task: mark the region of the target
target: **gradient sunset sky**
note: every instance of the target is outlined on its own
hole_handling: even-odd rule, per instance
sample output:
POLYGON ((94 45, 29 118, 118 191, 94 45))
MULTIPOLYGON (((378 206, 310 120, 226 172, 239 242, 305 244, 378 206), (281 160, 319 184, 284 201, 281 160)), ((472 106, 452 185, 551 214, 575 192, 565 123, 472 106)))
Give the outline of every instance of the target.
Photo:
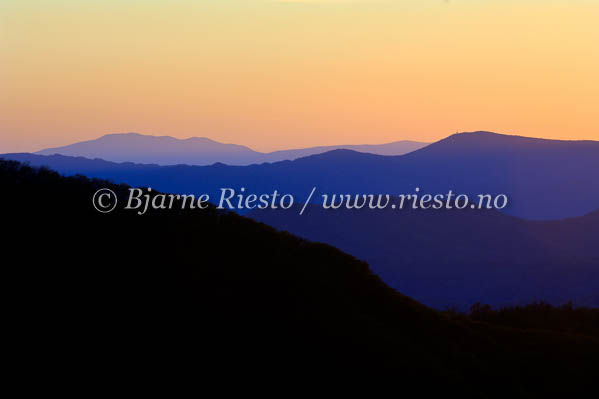
POLYGON ((243 144, 262 151, 315 145, 381 143, 404 139, 433 142, 457 131, 485 130, 536 137, 599 140, 599 0, 316 0, 294 1, 242 0, 37 0, 0 0, 0 152, 32 151, 89 139, 113 132, 133 132, 180 137, 203 136, 219 141, 243 144))

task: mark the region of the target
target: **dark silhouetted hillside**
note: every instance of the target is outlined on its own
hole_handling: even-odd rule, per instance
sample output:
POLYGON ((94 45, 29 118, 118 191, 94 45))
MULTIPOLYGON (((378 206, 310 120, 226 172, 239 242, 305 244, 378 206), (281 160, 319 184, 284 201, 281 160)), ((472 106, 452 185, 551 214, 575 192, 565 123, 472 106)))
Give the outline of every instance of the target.
POLYGON ((139 186, 148 186, 162 191, 181 193, 209 193, 214 198, 222 187, 246 188, 246 193, 271 193, 275 190, 292 194, 302 203, 312 188, 317 187, 317 197, 321 194, 411 194, 418 186, 422 193, 444 194, 450 191, 472 195, 483 194, 506 194, 510 201, 505 213, 531 219, 555 219, 583 215, 596 209, 599 202, 599 142, 546 140, 481 132, 457 134, 421 149, 402 156, 384 156, 338 150, 289 161, 240 167, 217 164, 212 166, 196 167, 183 165, 163 167, 147 165, 118 164, 54 156, 43 157, 30 154, 4 154, 5 158, 29 162, 33 165, 50 167, 64 174, 78 173, 139 186))
POLYGON ((443 313, 455 319, 462 319, 466 318, 470 320, 508 327, 529 330, 548 330, 564 332, 574 334, 581 334, 599 337, 599 308, 576 307, 569 303, 560 306, 556 306, 543 302, 537 302, 526 305, 506 307, 495 309, 488 305, 483 305, 479 303, 472 305, 467 313, 461 313, 454 310, 449 310, 443 313))
POLYGON ((130 380, 140 374, 156 382, 168 374, 176 374, 180 380, 199 382, 198 391, 213 383, 220 388, 250 380, 253 386, 264 387, 287 380, 286 389, 309 385, 319 376, 340 389, 364 383, 395 386, 398 392, 476 397, 579 395, 594 386, 599 343, 592 335, 545 330, 527 330, 459 319, 436 312, 386 286, 364 263, 328 245, 311 243, 237 215, 209 209, 202 211, 152 211, 142 216, 119 209, 105 215, 94 211, 91 199, 97 189, 107 187, 115 191, 122 204, 128 187, 78 176, 67 178, 48 170, 37 170, 12 162, 0 162, 0 208, 3 224, 3 256, 8 298, 4 319, 8 342, 18 342, 19 361, 54 370, 63 364, 74 364, 67 375, 71 381, 95 374, 112 381, 115 374, 130 380))

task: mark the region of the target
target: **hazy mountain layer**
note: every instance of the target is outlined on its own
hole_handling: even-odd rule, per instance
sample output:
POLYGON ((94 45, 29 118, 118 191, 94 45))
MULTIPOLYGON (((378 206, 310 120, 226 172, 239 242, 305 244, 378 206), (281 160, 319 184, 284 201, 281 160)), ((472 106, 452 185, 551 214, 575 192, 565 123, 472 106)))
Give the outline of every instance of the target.
POLYGON ((504 212, 525 218, 538 219, 553 219, 583 215, 596 209, 599 202, 599 141, 561 141, 536 139, 483 132, 457 134, 421 149, 402 156, 384 156, 354 152, 349 150, 337 150, 289 161, 247 166, 228 166, 221 164, 209 166, 165 166, 125 163, 121 164, 82 158, 25 154, 4 154, 6 158, 29 162, 33 165, 46 165, 64 174, 81 174, 123 182, 136 186, 148 186, 163 191, 181 193, 209 193, 212 199, 218 197, 222 187, 246 188, 246 193, 271 193, 275 191, 293 194, 299 202, 304 202, 313 187, 318 188, 314 199, 319 199, 322 194, 412 194, 418 186, 421 194, 429 193, 434 194, 453 192, 473 195, 482 194, 506 194, 510 201, 504 212))
POLYGON ((389 285, 428 305, 442 309, 453 306, 463 310, 476 302, 485 302, 496 306, 520 304, 542 300, 557 304, 565 303, 570 300, 579 305, 599 306, 599 234, 599 211, 577 218, 553 221, 527 221, 494 211, 422 210, 326 210, 313 205, 300 216, 298 211, 266 210, 252 212, 249 217, 310 240, 327 243, 368 262, 376 273, 389 285))
POLYGON ((313 147, 309 148, 277 151, 269 153, 257 152, 245 146, 220 143, 204 137, 195 137, 182 140, 167 136, 152 136, 133 133, 109 134, 93 140, 76 143, 66 146, 41 150, 35 153, 42 155, 52 155, 57 154, 71 156, 80 156, 93 159, 98 158, 115 162, 130 162, 165 165, 176 165, 180 164, 197 165, 210 165, 218 162, 230 165, 245 165, 286 160, 291 160, 310 155, 318 154, 340 148, 384 155, 401 155, 424 147, 428 144, 411 141, 399 141, 386 144, 374 145, 346 145, 313 147))

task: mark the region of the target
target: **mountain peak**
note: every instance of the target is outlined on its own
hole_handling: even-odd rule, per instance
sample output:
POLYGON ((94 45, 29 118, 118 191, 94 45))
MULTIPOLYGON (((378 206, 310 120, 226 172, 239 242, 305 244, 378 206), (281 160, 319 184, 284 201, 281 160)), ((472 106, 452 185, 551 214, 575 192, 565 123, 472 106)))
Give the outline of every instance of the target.
POLYGON ((550 151, 555 151, 560 152, 576 150, 585 151, 592 149, 594 152, 599 146, 599 142, 593 141, 578 141, 556 140, 530 137, 515 135, 502 134, 486 131, 474 131, 457 133, 412 153, 407 155, 419 153, 427 153, 432 156, 435 155, 468 152, 472 151, 481 153, 485 152, 488 153, 500 151, 513 154, 525 151, 531 151, 535 153, 550 151))

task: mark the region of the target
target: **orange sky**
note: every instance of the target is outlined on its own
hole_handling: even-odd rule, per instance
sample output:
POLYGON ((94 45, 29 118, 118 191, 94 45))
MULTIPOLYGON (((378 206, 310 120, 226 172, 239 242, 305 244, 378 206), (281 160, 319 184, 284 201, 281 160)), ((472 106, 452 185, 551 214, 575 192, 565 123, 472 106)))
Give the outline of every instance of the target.
POLYGON ((433 141, 458 131, 487 130, 538 137, 599 140, 599 0, 315 0, 293 1, 247 0, 78 0, 1 0, 0 9, 0 152, 27 151, 67 144, 113 132, 135 132, 179 137, 204 136, 223 142, 233 142, 264 150, 332 144, 380 143, 403 139, 433 141))

